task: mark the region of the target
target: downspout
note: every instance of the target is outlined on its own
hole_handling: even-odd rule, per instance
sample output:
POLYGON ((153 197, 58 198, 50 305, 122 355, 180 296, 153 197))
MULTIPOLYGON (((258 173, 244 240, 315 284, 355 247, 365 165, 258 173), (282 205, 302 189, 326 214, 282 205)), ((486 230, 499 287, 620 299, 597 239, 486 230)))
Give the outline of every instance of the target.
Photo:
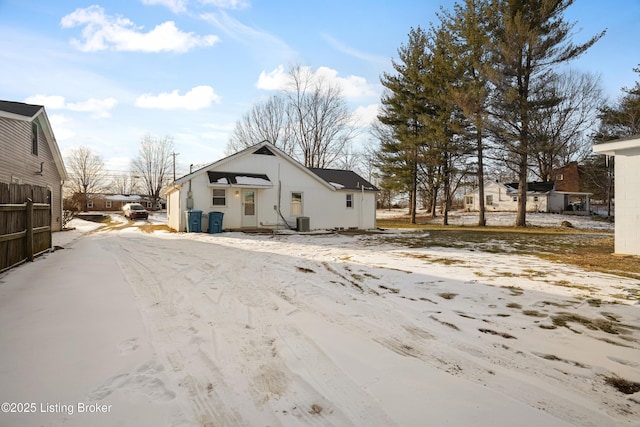
POLYGON ((280 169, 280 164, 278 164, 278 195, 277 208, 277 212, 280 217, 283 221, 287 228, 290 230, 294 229, 294 228, 290 226, 285 218, 281 212, 281 190, 280 169))

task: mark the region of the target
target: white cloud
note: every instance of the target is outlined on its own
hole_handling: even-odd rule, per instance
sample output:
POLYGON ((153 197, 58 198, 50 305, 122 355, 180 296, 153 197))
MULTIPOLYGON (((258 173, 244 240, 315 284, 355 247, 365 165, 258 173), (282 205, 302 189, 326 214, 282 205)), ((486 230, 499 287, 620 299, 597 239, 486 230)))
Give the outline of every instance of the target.
MULTIPOLYGON (((304 66, 301 71, 304 75, 308 75, 312 78, 324 81, 339 86, 342 91, 342 95, 347 98, 354 98, 372 96, 376 96, 377 93, 370 84, 368 84, 365 78, 357 76, 338 77, 338 71, 325 67, 319 67, 314 73, 309 66, 304 66)), ((260 89, 267 90, 277 90, 286 89, 289 81, 288 73, 285 71, 284 66, 280 65, 271 72, 262 71, 259 76, 256 86, 260 89)))
POLYGON ((52 115, 48 115, 49 120, 53 129, 54 134, 57 141, 63 141, 68 140, 72 138, 77 134, 71 130, 66 127, 65 123, 69 122, 69 119, 63 115, 59 114, 54 114, 52 115))
POLYGON ((74 102, 67 102, 63 96, 49 95, 35 95, 25 99, 26 103, 38 105, 44 105, 47 110, 66 110, 78 112, 89 112, 93 118, 107 118, 111 116, 110 112, 117 104, 117 100, 111 97, 103 99, 91 98, 84 101, 74 102))
POLYGON ((105 50, 155 52, 167 51, 176 52, 185 52, 193 48, 201 46, 212 46, 220 39, 215 35, 199 36, 179 30, 173 21, 168 21, 158 25, 148 32, 141 32, 142 27, 137 27, 133 22, 126 18, 118 16, 114 17, 106 15, 102 7, 94 5, 84 9, 78 9, 62 18, 61 25, 65 28, 84 26, 82 33, 83 41, 73 40, 72 42, 79 50, 88 52, 105 50))
POLYGON ((197 86, 181 96, 177 89, 169 93, 161 93, 157 95, 147 94, 143 94, 137 98, 135 105, 142 108, 170 110, 176 109, 193 110, 197 110, 209 107, 213 102, 220 103, 220 98, 215 92, 213 88, 209 86, 197 86))
POLYGON ((250 2, 246 0, 199 0, 203 4, 207 4, 226 9, 234 9, 239 10, 244 9, 250 6, 250 2))
POLYGON ((366 127, 373 123, 377 118, 379 110, 379 104, 370 104, 370 105, 358 107, 354 112, 355 124, 360 127, 366 127))
POLYGON ((256 86, 258 89, 269 90, 281 90, 286 88, 289 80, 288 74, 285 71, 284 66, 280 65, 277 68, 270 72, 262 71, 259 76, 256 86))
POLYGON ((379 66, 386 67, 390 62, 390 58, 384 57, 379 56, 356 50, 338 40, 334 38, 330 35, 325 33, 320 34, 325 40, 331 46, 337 50, 345 54, 356 58, 365 61, 370 62, 379 66))
POLYGON ((146 5, 161 5, 166 7, 175 13, 186 12, 186 0, 142 0, 142 3, 146 5))
POLYGON ((291 61, 296 55, 295 51, 282 40, 276 36, 266 31, 256 28, 248 26, 233 18, 223 11, 215 13, 209 13, 201 14, 200 18, 210 23, 233 39, 245 45, 256 55, 272 60, 279 57, 278 62, 284 62, 291 61))

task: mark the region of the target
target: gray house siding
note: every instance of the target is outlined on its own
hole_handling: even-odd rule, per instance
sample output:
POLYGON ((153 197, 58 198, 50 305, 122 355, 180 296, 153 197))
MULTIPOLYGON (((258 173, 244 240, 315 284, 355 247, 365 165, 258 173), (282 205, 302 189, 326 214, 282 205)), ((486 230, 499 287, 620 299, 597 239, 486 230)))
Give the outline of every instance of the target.
POLYGON ((31 121, 27 117, 23 120, 4 117, 0 117, 0 181, 10 183, 18 183, 42 186, 50 188, 52 195, 52 230, 57 231, 61 229, 62 221, 62 178, 54 159, 54 155, 51 150, 51 144, 56 144, 55 140, 49 142, 47 132, 43 131, 48 124, 43 119, 42 113, 31 121), (37 155, 32 152, 32 123, 36 123, 38 127, 37 155), (42 162, 42 174, 39 173, 41 169, 42 162))

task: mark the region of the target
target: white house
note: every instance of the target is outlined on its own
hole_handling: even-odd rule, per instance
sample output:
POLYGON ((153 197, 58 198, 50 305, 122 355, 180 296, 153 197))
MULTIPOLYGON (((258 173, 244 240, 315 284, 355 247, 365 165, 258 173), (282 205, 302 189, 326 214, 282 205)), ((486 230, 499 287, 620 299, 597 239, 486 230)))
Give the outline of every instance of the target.
POLYGON ((638 187, 640 183, 640 135, 630 138, 594 145, 592 151, 604 155, 615 156, 615 203, 616 207, 615 216, 615 254, 640 255, 640 191, 638 187))
MULTIPOLYGON (((590 211, 590 197, 591 193, 556 191, 554 182, 528 182, 527 187, 527 211, 536 212, 570 213, 587 215, 590 211)), ((496 181, 487 181, 484 186, 485 204, 485 211, 500 211, 513 212, 517 211, 519 183, 500 183, 496 181)), ((479 211, 479 192, 476 188, 474 192, 465 194, 465 211, 479 211)))
POLYGON ((195 217, 199 216, 198 211, 202 211, 201 231, 208 231, 210 218, 219 218, 219 214, 210 215, 211 211, 223 213, 223 224, 213 226, 212 232, 217 229, 270 228, 328 229, 343 228, 371 229, 376 227, 376 188, 353 171, 330 169, 311 169, 304 166, 268 142, 264 141, 230 156, 217 161, 178 179, 166 192, 168 223, 170 228, 180 231, 187 231, 195 217))

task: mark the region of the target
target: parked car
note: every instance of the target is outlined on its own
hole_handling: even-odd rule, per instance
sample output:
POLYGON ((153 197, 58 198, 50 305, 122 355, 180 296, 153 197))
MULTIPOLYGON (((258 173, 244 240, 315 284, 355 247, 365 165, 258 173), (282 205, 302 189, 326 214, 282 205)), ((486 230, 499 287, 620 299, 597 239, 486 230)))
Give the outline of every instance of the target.
POLYGON ((123 215, 127 218, 132 219, 148 219, 148 212, 141 204, 137 203, 129 203, 123 206, 123 215))

